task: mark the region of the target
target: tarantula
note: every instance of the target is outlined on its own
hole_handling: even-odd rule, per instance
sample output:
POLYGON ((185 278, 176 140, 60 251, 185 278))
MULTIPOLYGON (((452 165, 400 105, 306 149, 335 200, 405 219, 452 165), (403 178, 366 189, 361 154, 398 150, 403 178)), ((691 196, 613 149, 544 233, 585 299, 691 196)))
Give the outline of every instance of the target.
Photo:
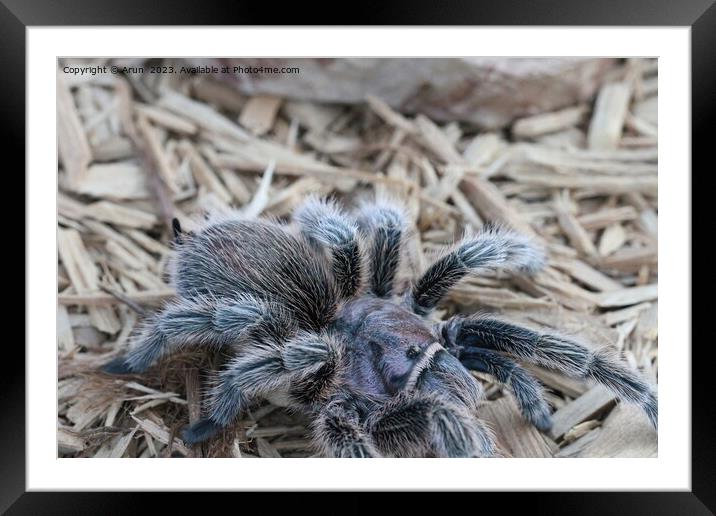
POLYGON ((325 455, 336 457, 469 457, 494 455, 495 448, 491 432, 475 415, 484 390, 468 370, 483 372, 510 386, 523 417, 543 431, 551 428, 550 410, 540 385, 514 358, 551 368, 578 379, 592 378, 615 392, 618 397, 641 406, 656 427, 657 399, 650 386, 606 350, 593 351, 567 338, 522 327, 490 316, 458 316, 435 324, 426 318, 451 288, 467 274, 495 269, 531 274, 543 266, 544 253, 526 237, 494 226, 461 241, 445 252, 401 293, 396 279, 407 239, 412 238, 406 216, 398 203, 377 199, 363 203, 353 217, 343 212, 335 202, 314 197, 306 201, 294 214, 290 225, 270 220, 225 219, 211 222, 195 233, 185 233, 175 224, 176 251, 171 274, 179 298, 146 322, 130 352, 104 365, 106 373, 142 373, 164 356, 189 345, 225 349, 232 356, 211 381, 204 418, 183 431, 183 440, 191 445, 208 439, 230 424, 253 400, 266 399, 305 411, 311 418, 314 441, 325 455))

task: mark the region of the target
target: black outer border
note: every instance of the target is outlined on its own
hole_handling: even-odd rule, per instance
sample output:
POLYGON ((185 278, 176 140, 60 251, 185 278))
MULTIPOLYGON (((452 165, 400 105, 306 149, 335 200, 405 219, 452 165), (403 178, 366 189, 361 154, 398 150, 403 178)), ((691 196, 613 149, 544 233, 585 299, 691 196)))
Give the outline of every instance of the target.
MULTIPOLYGON (((716 104, 711 97, 716 90, 716 7, 713 0, 570 0, 500 0, 488 3, 464 0, 441 4, 405 5, 383 2, 377 5, 367 2, 351 8, 349 19, 357 25, 535 25, 692 26, 692 169, 699 158, 704 164, 713 145, 705 130, 713 123, 716 104)), ((3 73, 0 113, 4 119, 0 127, 0 140, 10 149, 24 148, 25 122, 25 30, 26 26, 49 25, 283 25, 301 20, 308 25, 332 25, 345 23, 338 17, 326 20, 303 3, 282 5, 278 9, 268 2, 213 2, 149 0, 102 1, 98 0, 0 0, 0 69, 3 73)), ((713 345, 712 340, 695 340, 698 344, 692 348, 694 378, 692 428, 692 492, 590 493, 547 493, 509 494, 511 508, 517 500, 524 502, 531 513, 556 514, 714 514, 716 510, 716 445, 710 423, 716 414, 710 387, 705 380, 712 373, 713 363, 706 355, 713 345)), ((3 350, 5 360, 15 367, 4 367, 0 379, 0 413, 4 421, 0 425, 0 510, 9 514, 122 514, 149 508, 147 493, 25 493, 25 356, 22 347, 6 345, 3 350)), ((162 504, 174 502, 179 508, 189 509, 187 495, 173 494, 163 497, 162 504)), ((356 513, 376 506, 351 494, 356 503, 340 504, 356 513)), ((483 508, 488 496, 494 503, 496 494, 471 494, 471 505, 478 495, 483 508)), ((212 501, 225 502, 229 494, 211 493, 212 501)), ((272 495, 271 508, 287 497, 272 495)), ((23 152, 15 169, 24 170, 25 156, 23 152)), ((310 508, 326 507, 326 498, 323 494, 320 502, 310 508)), ((334 12, 326 6, 316 10, 323 15, 334 12)), ((242 508, 246 508, 246 493, 242 493, 242 508)), ((694 255, 695 261, 703 260, 704 255, 694 255)), ((296 505, 286 508, 295 513, 296 505)), ((424 498, 415 492, 416 501, 424 498)))

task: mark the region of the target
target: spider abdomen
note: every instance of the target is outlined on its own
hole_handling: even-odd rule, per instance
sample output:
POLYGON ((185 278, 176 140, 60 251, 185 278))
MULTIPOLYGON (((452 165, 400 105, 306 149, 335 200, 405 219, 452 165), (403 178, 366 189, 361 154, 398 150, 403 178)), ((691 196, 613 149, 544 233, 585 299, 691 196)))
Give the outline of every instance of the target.
POLYGON ((300 326, 307 329, 317 329, 325 325, 334 315, 337 295, 328 264, 323 256, 300 236, 292 233, 284 226, 263 220, 230 220, 210 225, 186 240, 179 246, 176 258, 175 284, 178 294, 185 298, 204 296, 220 298, 230 298, 243 293, 280 302, 293 312, 300 326))

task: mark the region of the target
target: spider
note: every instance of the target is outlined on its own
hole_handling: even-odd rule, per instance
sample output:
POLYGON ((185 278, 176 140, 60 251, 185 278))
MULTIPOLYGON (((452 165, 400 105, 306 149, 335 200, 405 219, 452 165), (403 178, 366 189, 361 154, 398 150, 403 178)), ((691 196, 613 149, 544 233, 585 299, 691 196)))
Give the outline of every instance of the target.
POLYGON ((363 202, 351 216, 332 201, 312 196, 295 211, 288 225, 275 220, 230 218, 210 221, 196 233, 186 233, 175 223, 175 255, 170 272, 178 298, 144 323, 130 351, 106 364, 103 371, 116 374, 141 373, 175 350, 196 345, 225 350, 231 358, 214 374, 208 390, 204 418, 183 430, 182 439, 190 445, 206 441, 226 427, 251 403, 264 399, 303 411, 311 418, 313 439, 320 452, 329 457, 491 457, 497 452, 490 429, 475 415, 484 390, 469 370, 482 372, 509 386, 524 418, 545 432, 551 425, 551 414, 541 386, 515 359, 554 369, 577 379, 593 379, 611 389, 620 399, 640 405, 656 428, 658 399, 650 386, 607 350, 592 350, 568 338, 522 327, 488 315, 457 316, 437 324, 427 317, 457 282, 470 273, 500 269, 518 273, 534 273, 544 264, 544 254, 529 238, 494 225, 453 245, 401 292, 397 280, 407 241, 414 236, 399 202, 378 198, 363 202))

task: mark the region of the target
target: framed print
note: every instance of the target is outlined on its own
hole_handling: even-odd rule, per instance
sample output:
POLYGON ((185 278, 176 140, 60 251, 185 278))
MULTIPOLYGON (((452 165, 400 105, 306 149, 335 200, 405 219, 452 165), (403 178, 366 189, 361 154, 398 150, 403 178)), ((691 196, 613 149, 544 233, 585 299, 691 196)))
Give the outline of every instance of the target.
POLYGON ((633 3, 618 12, 596 2, 577 12, 574 2, 548 13, 536 5, 513 12, 464 7, 451 13, 417 9, 402 19, 390 12, 355 15, 360 27, 249 25, 259 18, 223 19, 215 8, 105 10, 48 4, 41 10, 7 1, 2 20, 6 64, 7 142, 26 136, 27 332, 25 353, 12 360, 5 382, 4 507, 17 514, 73 504, 93 513, 110 500, 117 513, 132 509, 122 491, 530 491, 566 511, 602 512, 615 503, 641 514, 712 513, 713 452, 706 424, 711 405, 693 379, 707 378, 704 344, 691 345, 691 162, 704 153, 701 131, 710 121, 714 7, 697 1, 676 12, 633 3))

